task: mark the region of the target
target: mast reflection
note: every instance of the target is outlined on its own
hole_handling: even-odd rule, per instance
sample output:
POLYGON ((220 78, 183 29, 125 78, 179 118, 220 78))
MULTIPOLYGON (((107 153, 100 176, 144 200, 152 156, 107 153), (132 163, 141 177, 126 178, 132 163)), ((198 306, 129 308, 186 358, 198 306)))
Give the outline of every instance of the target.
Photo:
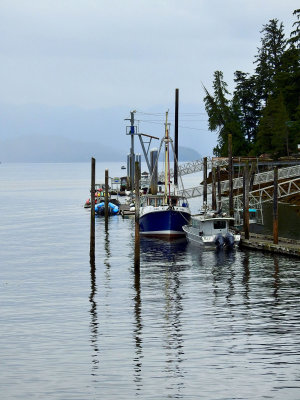
POLYGON ((165 347, 167 351, 166 358, 166 365, 165 370, 168 376, 173 376, 176 380, 176 384, 174 385, 177 389, 177 395, 180 395, 180 391, 184 388, 184 375, 181 364, 183 360, 184 350, 183 352, 184 344, 182 329, 181 314, 183 313, 182 298, 180 287, 181 283, 179 274, 180 270, 174 264, 168 269, 166 270, 165 285, 165 334, 166 332, 165 341, 165 347))

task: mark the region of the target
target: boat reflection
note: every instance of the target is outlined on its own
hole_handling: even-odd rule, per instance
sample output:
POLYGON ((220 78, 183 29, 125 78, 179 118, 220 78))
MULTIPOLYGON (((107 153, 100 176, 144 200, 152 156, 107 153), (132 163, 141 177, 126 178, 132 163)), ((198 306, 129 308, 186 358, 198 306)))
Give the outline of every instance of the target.
POLYGON ((173 262, 177 261, 182 258, 185 254, 187 246, 187 242, 185 238, 178 239, 171 241, 166 241, 159 239, 151 238, 147 238, 143 237, 140 241, 141 259, 142 261, 147 263, 150 262, 173 262))

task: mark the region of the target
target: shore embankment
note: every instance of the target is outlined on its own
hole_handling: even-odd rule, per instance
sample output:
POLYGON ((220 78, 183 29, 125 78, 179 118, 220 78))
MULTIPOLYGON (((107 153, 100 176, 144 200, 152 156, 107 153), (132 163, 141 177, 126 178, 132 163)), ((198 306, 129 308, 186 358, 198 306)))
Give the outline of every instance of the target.
POLYGON ((284 254, 293 256, 300 257, 300 240, 278 237, 278 243, 276 244, 273 243, 273 236, 260 234, 250 233, 249 239, 245 239, 244 233, 242 233, 241 244, 240 244, 242 248, 247 248, 275 253, 280 254, 284 254))

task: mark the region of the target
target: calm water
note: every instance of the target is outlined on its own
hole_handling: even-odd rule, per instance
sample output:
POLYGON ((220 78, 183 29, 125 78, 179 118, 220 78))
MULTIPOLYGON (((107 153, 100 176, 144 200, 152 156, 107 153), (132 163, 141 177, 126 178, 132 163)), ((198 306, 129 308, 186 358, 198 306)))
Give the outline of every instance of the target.
MULTIPOLYGON (((183 242, 169 243, 154 240, 144 240, 141 244, 141 279, 134 277, 133 262, 133 219, 110 217, 108 232, 104 229, 103 218, 96 219, 96 270, 89 265, 89 211, 81 207, 88 196, 90 181, 90 164, 1 164, 0 169, 0 235, 1 245, 0 291, 1 317, 0 332, 0 377, 1 399, 81 399, 221 399, 300 399, 300 262, 296 259, 253 252, 238 251, 231 253, 199 252, 183 242)), ((112 176, 120 175, 120 165, 104 165, 97 163, 97 181, 102 180, 105 167, 109 167, 112 176)), ((294 230, 299 235, 299 224, 294 230)))

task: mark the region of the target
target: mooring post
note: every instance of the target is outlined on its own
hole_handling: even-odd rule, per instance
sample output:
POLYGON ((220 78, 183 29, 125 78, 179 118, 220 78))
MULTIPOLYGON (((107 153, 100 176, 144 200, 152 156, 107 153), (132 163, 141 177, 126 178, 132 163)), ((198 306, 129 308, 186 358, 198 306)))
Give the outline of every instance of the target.
POLYGON ((251 191, 253 190, 253 186, 255 177, 255 173, 257 166, 256 162, 252 162, 251 165, 251 167, 249 175, 249 190, 251 191))
POLYGON ((216 198, 216 169, 214 166, 212 169, 212 209, 215 210, 217 209, 216 198))
POLYGON ((217 191, 218 205, 217 207, 219 212, 222 208, 222 204, 221 193, 221 176, 220 167, 218 164, 217 169, 217 191))
POLYGON ((95 260, 95 159, 91 157, 91 191, 90 189, 91 197, 91 212, 90 231, 90 259, 91 265, 94 264, 95 260))
POLYGON ((105 227, 107 230, 108 224, 108 205, 109 187, 108 183, 109 177, 109 172, 107 168, 105 171, 105 227))
POLYGON ((178 160, 178 120, 179 100, 179 91, 178 87, 175 91, 175 117, 174 136, 174 162, 174 184, 177 185, 178 185, 178 164, 177 166, 178 160))
POLYGON ((274 181, 273 186, 274 184, 273 201, 273 242, 274 244, 278 244, 278 169, 277 165, 274 169, 274 181))
POLYGON ((139 190, 140 180, 140 175, 139 162, 135 162, 135 254, 134 263, 135 273, 139 275, 140 267, 140 238, 139 223, 139 219, 140 197, 139 190))
POLYGON ((229 190, 229 213, 230 217, 234 217, 234 213, 233 196, 233 167, 232 148, 232 134, 228 134, 228 170, 229 190))
POLYGON ((247 161, 246 164, 244 168, 243 177, 243 228, 245 236, 245 239, 248 240, 250 235, 249 232, 250 231, 249 226, 249 165, 247 161))
POLYGON ((207 157, 204 157, 203 160, 203 208, 205 209, 207 205, 207 157))

